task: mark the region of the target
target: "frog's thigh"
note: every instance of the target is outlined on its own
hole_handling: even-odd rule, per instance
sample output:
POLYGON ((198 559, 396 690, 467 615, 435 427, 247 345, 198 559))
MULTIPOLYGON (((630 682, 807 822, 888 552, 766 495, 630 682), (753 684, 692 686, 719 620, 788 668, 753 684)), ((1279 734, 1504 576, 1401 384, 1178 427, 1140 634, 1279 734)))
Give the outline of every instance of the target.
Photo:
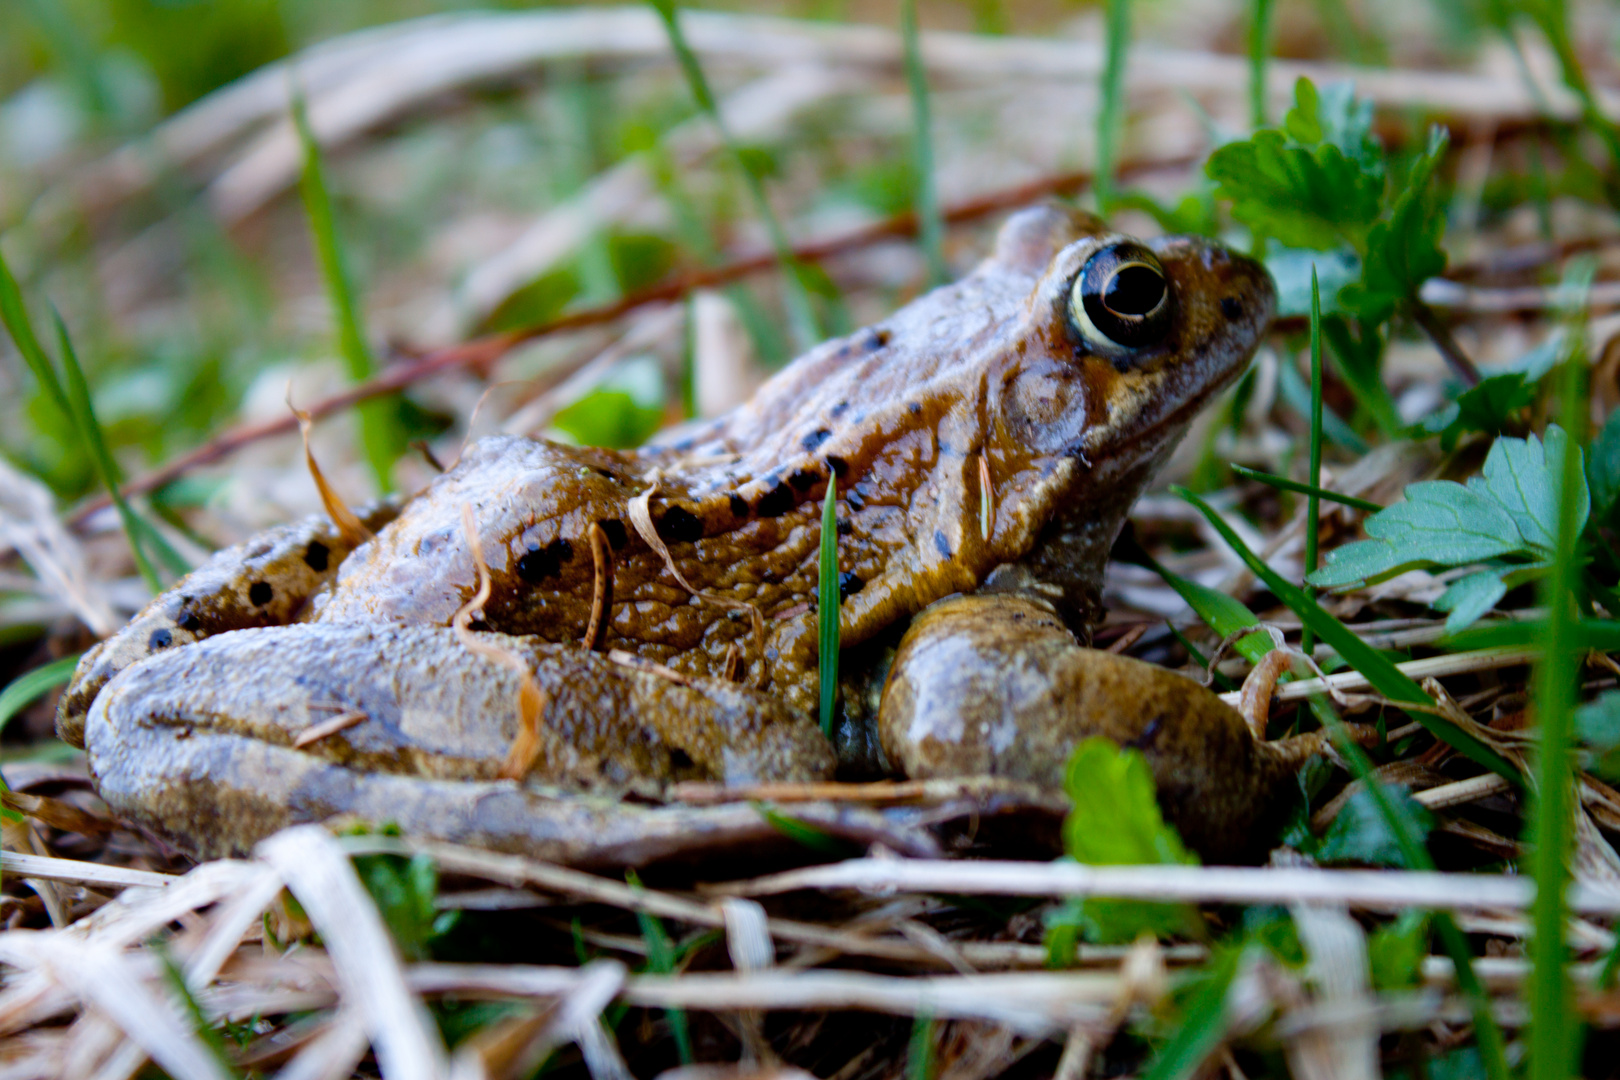
MULTIPOLYGON (((301 820, 351 810, 336 794, 391 786, 364 784, 366 777, 398 776, 408 789, 427 780, 493 781, 518 731, 519 674, 466 648, 450 630, 430 627, 303 624, 237 631, 150 658, 123 671, 101 691, 86 721, 86 747, 102 794, 116 810, 149 820, 175 814, 174 834, 196 836, 210 805, 226 816, 243 803, 264 814, 264 791, 286 793, 283 771, 309 777, 295 805, 301 820), (173 790, 196 784, 207 796, 173 790)), ((675 681, 573 648, 490 633, 479 636, 523 658, 546 696, 532 781, 618 788, 644 780, 700 779, 727 782, 816 779, 831 774, 833 755, 814 724, 763 695, 709 679, 675 681)))
POLYGON ((1225 857, 1238 849, 1228 842, 1242 837, 1269 808, 1277 776, 1237 713, 1203 687, 1154 665, 1079 646, 1048 606, 1017 595, 980 595, 946 599, 921 613, 902 640, 880 704, 879 733, 885 753, 911 778, 927 778, 987 774, 1060 787, 1067 761, 1081 740, 1100 735, 1142 751, 1151 766, 1164 812, 1196 849, 1225 857))

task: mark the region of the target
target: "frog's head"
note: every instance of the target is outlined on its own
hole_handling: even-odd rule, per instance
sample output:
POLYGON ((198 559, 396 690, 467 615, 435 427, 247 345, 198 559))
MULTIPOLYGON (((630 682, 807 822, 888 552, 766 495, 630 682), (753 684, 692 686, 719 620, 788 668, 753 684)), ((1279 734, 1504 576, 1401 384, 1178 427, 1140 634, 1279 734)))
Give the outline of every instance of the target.
POLYGON ((1025 308, 1016 376, 1006 385, 1007 413, 1041 451, 1078 458, 1087 472, 1109 473, 1159 457, 1181 434, 1194 413, 1243 372, 1274 315, 1275 288, 1264 266, 1204 237, 1174 236, 1145 241, 1102 230, 1096 222, 1043 206, 1010 219, 998 242, 997 261, 1040 275, 1025 308))

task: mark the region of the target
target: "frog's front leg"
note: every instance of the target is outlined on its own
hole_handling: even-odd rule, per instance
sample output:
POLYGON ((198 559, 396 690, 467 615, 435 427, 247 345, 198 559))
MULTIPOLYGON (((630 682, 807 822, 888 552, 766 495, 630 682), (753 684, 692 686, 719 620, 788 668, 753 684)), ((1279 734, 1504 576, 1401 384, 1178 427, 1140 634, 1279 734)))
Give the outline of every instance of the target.
MULTIPOLYGON (((89 650, 78 664, 73 678, 58 707, 57 734, 71 745, 83 746, 85 715, 101 689, 122 670, 157 653, 232 630, 288 624, 299 617, 313 593, 335 577, 339 565, 357 545, 325 515, 315 515, 271 529, 215 553, 208 561, 147 604, 121 631, 89 650)), ((398 502, 381 502, 361 512, 361 523, 374 532, 399 514, 398 502)))
POLYGON ((99 791, 112 809, 203 855, 241 852, 283 825, 344 815, 397 824, 413 834, 573 861, 597 839, 576 831, 621 821, 594 803, 559 799, 540 785, 616 793, 682 779, 727 783, 823 779, 832 776, 833 754, 814 723, 768 696, 722 680, 677 677, 531 637, 479 636, 524 659, 545 697, 538 758, 525 783, 498 780, 500 766, 517 733, 520 674, 467 648, 448 628, 311 623, 232 632, 136 663, 108 682, 89 712, 84 739, 99 791))
POLYGON ((1164 814, 1191 847, 1212 862, 1261 855, 1275 830, 1268 828, 1300 757, 1291 747, 1256 740, 1241 714, 1200 685, 1155 665, 1080 646, 1050 606, 1027 596, 991 593, 949 598, 925 610, 912 624, 901 643, 884 689, 879 716, 879 735, 887 757, 913 779, 991 774, 1060 788, 1067 761, 1082 739, 1099 735, 1142 752, 1151 767, 1164 814))

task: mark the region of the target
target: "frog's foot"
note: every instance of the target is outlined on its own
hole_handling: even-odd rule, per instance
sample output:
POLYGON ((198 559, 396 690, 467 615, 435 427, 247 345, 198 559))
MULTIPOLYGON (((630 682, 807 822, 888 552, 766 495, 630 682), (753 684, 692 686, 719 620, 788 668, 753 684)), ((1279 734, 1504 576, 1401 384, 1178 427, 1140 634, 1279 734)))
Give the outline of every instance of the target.
MULTIPOLYGON (((58 708, 57 733, 65 742, 82 747, 86 714, 101 689, 120 671, 159 652, 232 630, 286 624, 298 618, 312 594, 332 578, 354 545, 326 515, 316 515, 266 531, 214 554, 207 562, 150 602, 120 631, 85 653, 58 708)), ((388 500, 361 511, 361 522, 374 532, 398 515, 399 504, 388 500)))
POLYGON ((492 641, 527 660, 546 699, 536 764, 525 784, 497 781, 497 771, 517 732, 521 674, 467 649, 445 628, 314 623, 231 632, 133 664, 107 684, 89 712, 84 738, 99 791, 111 807, 198 852, 240 851, 281 825, 351 813, 477 844, 480 815, 492 814, 517 836, 521 817, 553 802, 533 789, 541 784, 623 791, 639 782, 813 780, 832 775, 833 753, 813 722, 765 695, 717 679, 675 679, 568 646, 491 634, 492 641), (471 815, 451 833, 426 827, 440 813, 471 815))
POLYGON ((1152 769, 1161 807, 1189 845, 1210 861, 1224 861, 1261 853, 1286 772, 1268 747, 1253 737, 1243 717, 1203 686, 1152 664, 1080 647, 1049 605, 1023 595, 980 594, 947 599, 930 607, 915 620, 902 641, 884 691, 879 718, 880 737, 887 756, 914 779, 985 774, 1061 787, 1065 767, 1076 746, 1087 737, 1103 736, 1142 753, 1152 769))

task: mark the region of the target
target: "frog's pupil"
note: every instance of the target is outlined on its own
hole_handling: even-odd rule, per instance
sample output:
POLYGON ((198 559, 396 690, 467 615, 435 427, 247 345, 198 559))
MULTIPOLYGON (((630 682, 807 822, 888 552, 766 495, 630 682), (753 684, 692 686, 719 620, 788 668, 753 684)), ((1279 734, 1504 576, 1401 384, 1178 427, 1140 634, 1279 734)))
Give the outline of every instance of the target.
POLYGON ((1123 267, 1110 279, 1105 287, 1103 300, 1107 308, 1121 315, 1140 317, 1152 311, 1164 297, 1165 283, 1163 277, 1153 268, 1140 264, 1132 264, 1123 267))

